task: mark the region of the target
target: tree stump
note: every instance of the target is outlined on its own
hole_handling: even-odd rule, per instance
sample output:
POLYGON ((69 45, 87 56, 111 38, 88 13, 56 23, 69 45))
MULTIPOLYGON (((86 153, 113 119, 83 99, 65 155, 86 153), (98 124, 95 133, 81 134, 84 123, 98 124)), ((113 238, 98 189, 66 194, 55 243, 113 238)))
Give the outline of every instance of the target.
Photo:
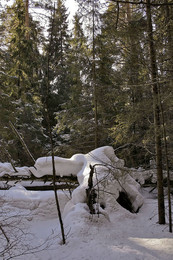
POLYGON ((97 195, 95 189, 93 187, 93 178, 94 170, 94 166, 91 166, 90 164, 90 170, 91 168, 89 175, 88 184, 88 188, 86 190, 87 200, 87 204, 90 210, 91 215, 92 214, 95 214, 95 210, 94 205, 96 203, 96 199, 97 195))

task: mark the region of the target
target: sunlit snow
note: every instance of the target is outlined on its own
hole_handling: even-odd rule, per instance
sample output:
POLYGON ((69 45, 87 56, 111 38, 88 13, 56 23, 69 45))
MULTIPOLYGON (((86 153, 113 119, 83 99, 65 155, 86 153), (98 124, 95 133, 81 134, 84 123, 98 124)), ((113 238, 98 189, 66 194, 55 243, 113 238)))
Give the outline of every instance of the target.
MULTIPOLYGON (((144 183, 145 178, 148 178, 154 172, 134 169, 129 169, 124 166, 124 161, 116 157, 112 147, 107 146, 96 149, 87 154, 77 154, 68 159, 55 157, 56 175, 65 176, 76 175, 78 179, 79 185, 71 194, 66 190, 62 191, 58 191, 58 195, 62 214, 66 237, 66 245, 61 245, 61 235, 53 191, 28 191, 19 183, 8 190, 0 190, 0 227, 2 227, 12 241, 12 245, 16 243, 11 249, 4 252, 4 257, 2 254, 6 242, 1 229, 0 234, 0 254, 3 260, 16 256, 16 260, 82 260, 121 260, 132 260, 136 259, 141 260, 172 260, 173 256, 173 238, 172 234, 168 232, 168 225, 161 225, 157 224, 157 208, 156 189, 151 193, 149 188, 141 188, 140 183, 144 183), (88 181, 90 169, 90 165, 95 166, 95 171, 93 182, 97 195, 97 202, 95 206, 97 210, 97 214, 91 215, 86 202, 86 190, 88 187, 88 181), (126 191, 131 202, 135 213, 132 213, 121 206, 117 201, 120 191, 126 191), (100 205, 104 205, 103 209, 100 205)), ((40 177, 46 174, 52 175, 52 170, 51 157, 44 157, 37 160, 34 168, 24 167, 18 169, 20 174, 29 175, 31 170, 35 176, 40 177)), ((14 171, 9 163, 0 163, 0 176, 9 175, 13 175, 14 171)))

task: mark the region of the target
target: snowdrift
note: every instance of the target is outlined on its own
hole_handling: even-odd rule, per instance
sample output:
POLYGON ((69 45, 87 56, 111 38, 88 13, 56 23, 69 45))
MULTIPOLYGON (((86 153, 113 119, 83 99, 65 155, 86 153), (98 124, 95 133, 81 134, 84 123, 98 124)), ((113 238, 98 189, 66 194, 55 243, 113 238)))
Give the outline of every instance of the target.
MULTIPOLYGON (((55 162, 56 174, 59 176, 77 176, 79 185, 72 193, 71 199, 63 199, 63 195, 60 195, 64 211, 64 217, 77 205, 83 205, 86 209, 86 190, 88 187, 88 180, 90 172, 90 166, 94 167, 93 184, 93 189, 95 190, 96 196, 95 207, 97 212, 107 215, 108 211, 120 207, 119 203, 117 201, 120 195, 125 193, 130 201, 132 207, 132 211, 135 212, 143 205, 143 198, 139 191, 140 187, 140 184, 136 182, 130 169, 124 167, 124 161, 120 159, 115 155, 112 147, 106 146, 94 150, 87 154, 77 154, 68 159, 57 157, 55 157, 55 162)), ((17 175, 29 176, 31 173, 39 178, 45 175, 52 175, 52 157, 43 157, 38 159, 33 167, 25 167, 17 168, 18 173, 15 173, 10 163, 0 164, 0 176, 7 174, 12 176, 17 175)), ((11 195, 18 201, 16 197, 23 197, 25 202, 25 197, 30 197, 29 203, 23 207, 26 208, 39 208, 39 205, 43 204, 43 198, 38 198, 37 193, 27 191, 17 183, 15 187, 10 189, 11 195)), ((48 204, 53 208, 54 204, 50 203, 50 198, 48 204)), ((17 205, 18 203, 13 201, 13 205, 17 205)), ((140 175, 140 181, 143 182, 142 178, 140 175)), ((23 206, 20 204, 19 209, 23 206)))
MULTIPOLYGON (((72 174, 78 178, 79 185, 71 194, 66 190, 62 191, 58 191, 58 196, 62 213, 67 243, 64 248, 60 243, 61 239, 60 230, 54 195, 53 191, 28 191, 18 182, 13 187, 8 190, 0 190, 0 222, 8 233, 11 240, 15 247, 8 252, 5 247, 4 253, 7 257, 2 259, 9 259, 9 256, 19 256, 15 259, 37 260, 58 259, 74 260, 87 259, 112 260, 116 259, 133 260, 133 259, 172 260, 172 234, 168 235, 163 227, 156 224, 157 220, 157 203, 156 196, 150 193, 146 190, 140 188, 140 184, 144 183, 146 179, 150 178, 154 179, 155 170, 131 169, 124 167, 124 161, 117 158, 112 147, 105 146, 92 151, 87 154, 77 154, 68 159, 55 157, 56 170, 56 174, 60 176, 68 176, 72 174), (94 206, 97 214, 91 215, 87 202, 86 188, 88 190, 88 180, 90 175, 91 167, 94 167, 93 182, 93 188, 97 196, 94 206), (122 200, 125 193, 131 204, 133 213, 123 207, 122 200), (34 248, 36 248, 36 252, 32 253, 34 248), (139 210, 138 214, 133 214, 139 210)), ((17 168, 18 173, 15 173, 12 167, 9 163, 0 163, 0 177, 5 175, 16 176, 14 175, 29 176, 31 173, 40 178, 45 175, 52 175, 51 157, 39 158, 36 162, 35 167, 27 167, 17 168)), ((5 237, 1 236, 0 250, 6 243, 5 237)))

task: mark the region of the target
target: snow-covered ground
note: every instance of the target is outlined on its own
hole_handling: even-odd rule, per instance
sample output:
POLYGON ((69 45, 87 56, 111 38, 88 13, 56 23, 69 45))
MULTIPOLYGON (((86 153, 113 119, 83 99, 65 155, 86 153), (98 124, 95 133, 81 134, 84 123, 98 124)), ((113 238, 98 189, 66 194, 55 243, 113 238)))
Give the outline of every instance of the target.
MULTIPOLYGON (((67 191, 59 191, 58 195, 63 218, 66 237, 66 244, 62 246, 61 239, 61 235, 53 191, 28 191, 19 184, 9 190, 0 191, 0 258, 3 260, 12 259, 15 255, 17 260, 108 260, 135 260, 154 260, 158 259, 163 260, 173 260, 173 236, 169 231, 168 224, 164 225, 157 224, 158 219, 157 214, 157 197, 156 190, 150 192, 151 188, 140 188, 140 185, 135 181, 136 177, 125 169, 124 171, 119 170, 123 167, 123 161, 118 159, 114 154, 112 148, 108 147, 104 147, 96 150, 86 155, 76 155, 71 159, 76 163, 64 161, 67 168, 72 170, 77 169, 77 175, 80 186, 74 190, 71 198, 67 191), (89 165, 94 165, 98 164, 96 172, 93 180, 98 197, 96 207, 98 214, 90 215, 86 201, 86 190, 88 183, 88 179, 90 170, 89 165), (124 190, 126 191, 130 199, 134 210, 138 209, 138 213, 132 213, 121 206, 117 201, 119 193, 124 190), (100 206, 101 202, 105 207, 103 210, 100 206), (1 253, 2 249, 4 252, 4 257, 1 253)), ((39 165, 44 164, 45 160, 39 160, 39 165)), ((142 183, 142 177, 139 173, 140 180, 142 183)), ((57 158, 57 162, 64 163, 57 158)), ((44 165, 46 172, 49 170, 44 165)))

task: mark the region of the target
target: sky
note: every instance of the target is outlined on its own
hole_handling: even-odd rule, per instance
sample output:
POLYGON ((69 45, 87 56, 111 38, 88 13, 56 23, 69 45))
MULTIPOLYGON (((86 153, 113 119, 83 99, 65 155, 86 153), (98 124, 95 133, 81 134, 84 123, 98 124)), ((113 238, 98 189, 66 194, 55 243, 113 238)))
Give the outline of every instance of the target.
MULTIPOLYGON (((65 4, 67 9, 67 13, 69 13, 69 29, 71 29, 72 25, 72 23, 73 17, 75 13, 77 10, 77 4, 75 0, 65 0, 65 4)), ((8 5, 12 4, 15 1, 13 0, 0 0, 0 1, 2 5, 3 6, 7 4, 8 5)), ((42 22, 46 27, 47 22, 46 21, 42 21, 42 22)), ((38 13, 38 12, 37 8, 36 10, 33 11, 37 13, 38 13)), ((43 18, 38 19, 40 20, 43 18)), ((32 0, 29 1, 32 2, 32 0)), ((58 0, 54 0, 56 1, 58 0)), ((32 13, 32 10, 31 11, 32 13)))
MULTIPOLYGON (((77 5, 75 1, 76 0, 66 0, 66 4, 68 8, 69 7, 70 8, 73 13, 77 5)), ((8 3, 9 4, 13 2, 15 0, 1 0, 2 4, 8 3)))
POLYGON ((66 6, 68 9, 70 13, 70 15, 74 15, 77 9, 77 3, 73 0, 66 0, 66 6))
MULTIPOLYGON (((68 9, 70 13, 70 16, 73 16, 75 13, 77 9, 77 2, 76 4, 75 0, 66 0, 65 2, 66 6, 68 9)), ((13 3, 14 0, 1 0, 2 5, 7 4, 9 4, 13 3)))

